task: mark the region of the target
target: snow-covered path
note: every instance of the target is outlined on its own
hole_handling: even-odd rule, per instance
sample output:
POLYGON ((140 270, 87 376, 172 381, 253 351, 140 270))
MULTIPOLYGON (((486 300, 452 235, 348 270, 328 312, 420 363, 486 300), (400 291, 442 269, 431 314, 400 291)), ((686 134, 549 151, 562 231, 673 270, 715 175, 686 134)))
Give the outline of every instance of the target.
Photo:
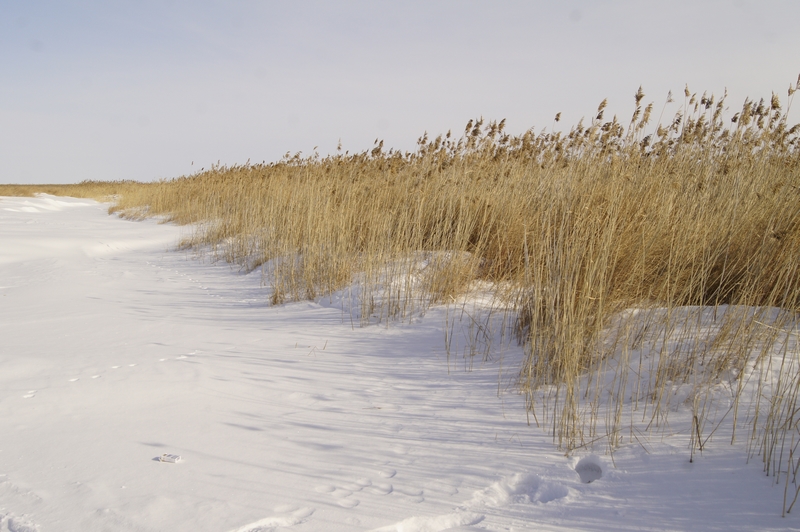
MULTIPOLYGON (((541 430, 528 426, 520 398, 509 390, 497 398, 509 379, 500 376, 497 358, 470 371, 447 365, 443 341, 444 309, 433 309, 415 323, 351 328, 349 317, 333 304, 302 302, 271 308, 259 272, 243 275, 223 264, 208 264, 174 250, 181 228, 149 222, 130 222, 106 215, 106 206, 89 201, 45 196, 34 198, 0 198, 0 530, 15 532, 165 531, 380 530, 394 531, 485 530, 724 530, 789 529, 800 525, 795 516, 780 518, 783 488, 764 476, 759 463, 746 464, 743 448, 718 444, 690 464, 686 438, 678 437, 620 450, 612 462, 607 456, 563 457, 541 430), (602 471, 602 478, 585 485, 575 468, 602 471), (156 460, 163 453, 180 454, 184 459, 175 465, 156 460)), ((520 349, 512 345, 504 363, 510 365, 520 349)))

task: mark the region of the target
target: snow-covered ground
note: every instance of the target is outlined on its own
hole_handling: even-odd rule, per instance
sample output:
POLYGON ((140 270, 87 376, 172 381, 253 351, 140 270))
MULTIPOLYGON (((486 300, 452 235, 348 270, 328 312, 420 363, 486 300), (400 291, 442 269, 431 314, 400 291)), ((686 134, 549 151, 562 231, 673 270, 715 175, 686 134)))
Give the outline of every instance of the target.
POLYGON ((42 196, 35 198, 0 198, 0 530, 13 532, 168 531, 252 532, 289 529, 298 531, 583 530, 800 530, 796 514, 781 518, 784 485, 765 475, 758 459, 746 463, 745 445, 716 442, 689 463, 689 435, 677 434, 638 445, 625 445, 612 457, 586 450, 566 458, 543 430, 528 426, 522 398, 513 392, 513 367, 522 352, 513 342, 489 361, 470 364, 444 349, 445 308, 434 308, 412 322, 353 327, 346 311, 326 301, 271 306, 259 272, 245 275, 224 264, 206 262, 173 250, 182 229, 153 221, 133 222, 106 215, 107 206, 86 200, 42 196), (175 464, 156 460, 166 452, 183 458, 175 464))

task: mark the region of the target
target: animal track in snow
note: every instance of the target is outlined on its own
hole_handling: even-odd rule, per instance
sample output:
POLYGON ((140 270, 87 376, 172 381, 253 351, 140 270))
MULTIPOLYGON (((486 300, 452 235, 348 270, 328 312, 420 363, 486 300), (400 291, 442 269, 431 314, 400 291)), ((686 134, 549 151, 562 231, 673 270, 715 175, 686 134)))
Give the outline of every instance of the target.
MULTIPOLYGON (((103 378, 103 373, 99 374, 92 375, 88 378, 94 379, 103 378)), ((80 380, 80 377, 74 377, 67 380, 70 382, 76 382, 80 380)), ((114 370, 119 369, 123 367, 122 365, 114 365, 109 368, 114 370)), ((127 364, 127 367, 135 367, 139 364, 135 363, 127 364)), ((2 529, 0 529, 0 532, 2 532, 2 529)), ((162 359, 165 360, 167 359, 162 359)))
POLYGON ((279 506, 274 509, 278 515, 264 518, 260 520, 243 526, 230 532, 272 532, 278 527, 287 527, 299 524, 304 522, 313 514, 315 510, 311 508, 298 508, 291 506, 279 506))

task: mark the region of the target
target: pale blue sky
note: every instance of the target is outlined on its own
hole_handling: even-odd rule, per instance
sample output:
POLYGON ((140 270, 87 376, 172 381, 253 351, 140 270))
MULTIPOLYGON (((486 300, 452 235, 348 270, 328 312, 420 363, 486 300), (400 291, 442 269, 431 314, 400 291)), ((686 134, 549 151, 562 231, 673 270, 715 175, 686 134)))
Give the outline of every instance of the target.
POLYGON ((769 97, 773 90, 785 101, 787 88, 800 72, 800 1, 763 1, 470 1, 257 1, 0 1, 0 183, 130 179, 145 180, 188 174, 219 160, 225 164, 278 159, 286 152, 334 152, 339 139, 350 152, 370 148, 376 136, 395 149, 412 149, 421 133, 461 132, 469 118, 506 119, 511 132, 550 127, 555 113, 561 111, 564 129, 592 113, 603 97, 626 121, 633 109, 633 95, 640 84, 659 109, 669 89, 680 96, 686 82, 693 91, 722 93, 728 87, 731 115, 745 97, 769 97))

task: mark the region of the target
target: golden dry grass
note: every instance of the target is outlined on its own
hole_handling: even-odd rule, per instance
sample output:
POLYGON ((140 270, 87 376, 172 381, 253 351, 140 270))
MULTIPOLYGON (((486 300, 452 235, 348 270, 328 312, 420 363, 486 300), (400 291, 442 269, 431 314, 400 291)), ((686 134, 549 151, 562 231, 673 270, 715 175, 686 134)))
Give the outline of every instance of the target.
POLYGON ((29 197, 38 194, 45 194, 95 199, 99 201, 114 201, 136 189, 145 188, 150 184, 133 181, 112 181, 108 182, 92 181, 84 181, 77 184, 0 184, 0 196, 10 196, 29 197))

